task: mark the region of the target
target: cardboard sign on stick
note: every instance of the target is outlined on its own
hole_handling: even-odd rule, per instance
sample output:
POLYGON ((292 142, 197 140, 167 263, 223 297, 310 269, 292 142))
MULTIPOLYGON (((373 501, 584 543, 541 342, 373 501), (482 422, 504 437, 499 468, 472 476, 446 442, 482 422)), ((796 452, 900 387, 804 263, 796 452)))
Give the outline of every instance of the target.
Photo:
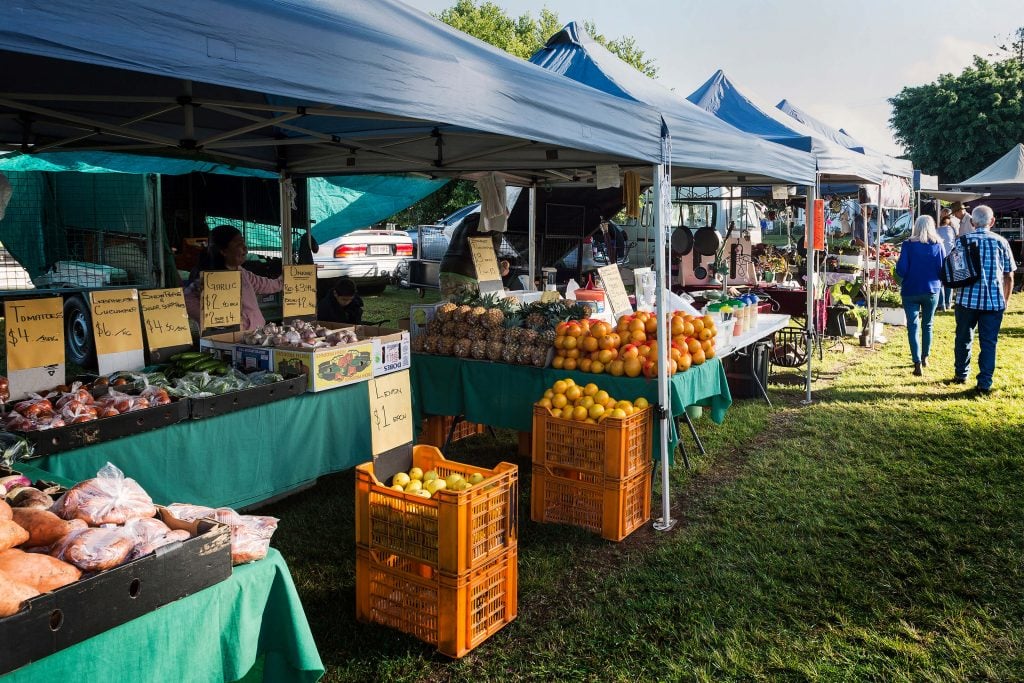
POLYGON ((173 353, 192 347, 192 337, 182 289, 177 288, 144 290, 139 292, 140 302, 144 324, 144 330, 147 348, 153 361, 160 361, 173 353))
POLYGON ((11 399, 21 399, 28 393, 50 388, 64 382, 65 349, 64 344, 63 300, 60 296, 42 299, 8 300, 5 304, 7 369, 11 399))
POLYGON ((134 370, 144 368, 143 339, 140 318, 138 293, 134 288, 120 290, 96 291, 89 293, 93 334, 95 339, 98 369, 102 375, 119 370, 134 370))
POLYGON ((607 302, 615 319, 623 315, 634 313, 633 308, 616 264, 598 268, 598 273, 603 283, 607 302))
POLYGON ((202 273, 201 329, 241 326, 241 275, 239 271, 227 270, 225 271, 206 271, 202 273))
POLYGON ((413 435, 410 380, 410 374, 408 369, 371 379, 368 383, 368 392, 370 404, 370 419, 372 454, 378 455, 412 441, 413 435))
POLYGON ((317 281, 315 265, 284 266, 283 301, 283 317, 287 319, 301 317, 315 317, 317 304, 317 281))
POLYGON ((469 241, 472 259, 475 267, 480 293, 487 293, 499 291, 503 289, 501 276, 492 241, 490 237, 469 237, 469 241))

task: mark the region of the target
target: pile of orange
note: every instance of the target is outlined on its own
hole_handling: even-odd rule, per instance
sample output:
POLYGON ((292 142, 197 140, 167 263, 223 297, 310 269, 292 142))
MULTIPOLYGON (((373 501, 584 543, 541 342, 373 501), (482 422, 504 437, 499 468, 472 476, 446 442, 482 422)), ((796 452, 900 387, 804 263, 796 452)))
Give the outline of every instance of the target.
POLYGON ((645 409, 650 406, 646 398, 640 397, 633 401, 614 399, 592 382, 583 386, 577 385, 573 379, 567 378, 556 381, 535 404, 547 409, 553 417, 595 424, 608 418, 623 419, 638 411, 645 409))
MULTIPOLYGON (((554 368, 632 377, 657 377, 658 344, 664 342, 664 338, 659 339, 656 315, 642 311, 631 315, 621 316, 614 327, 607 322, 586 320, 562 322, 556 328, 554 368)), ((670 323, 668 371, 670 375, 700 364, 713 357, 717 330, 711 316, 693 316, 676 310, 669 318, 670 323)))

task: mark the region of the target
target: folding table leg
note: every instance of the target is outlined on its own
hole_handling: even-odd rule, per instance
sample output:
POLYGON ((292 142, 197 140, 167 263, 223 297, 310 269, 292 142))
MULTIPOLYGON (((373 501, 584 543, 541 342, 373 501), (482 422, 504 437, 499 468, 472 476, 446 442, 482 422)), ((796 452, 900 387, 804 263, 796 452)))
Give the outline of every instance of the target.
MULTIPOLYGON (((687 470, 691 469, 686 448, 684 442, 682 438, 680 438, 677 445, 681 453, 683 458, 684 464, 687 470)), ((679 424, 677 419, 677 431, 679 431, 679 424)))
POLYGON ((684 412, 682 416, 685 421, 698 448, 698 450, 701 455, 705 455, 706 451, 701 441, 689 416, 689 415, 684 412))

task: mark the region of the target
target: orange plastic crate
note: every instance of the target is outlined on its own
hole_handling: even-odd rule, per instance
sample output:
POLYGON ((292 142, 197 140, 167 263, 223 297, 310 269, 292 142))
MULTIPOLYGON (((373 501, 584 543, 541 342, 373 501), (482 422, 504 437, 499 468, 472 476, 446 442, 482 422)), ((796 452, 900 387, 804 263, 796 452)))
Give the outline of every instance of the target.
POLYGON ((356 466, 356 543, 375 550, 385 550, 426 564, 444 573, 461 574, 488 562, 495 556, 516 545, 518 533, 518 467, 504 461, 491 470, 446 460, 436 447, 416 445, 413 449, 413 466, 426 471, 434 469, 442 479, 455 472, 467 477, 474 472, 484 474, 483 482, 461 492, 442 490, 429 499, 390 489, 374 476, 372 462, 356 466))
POLYGON ((653 466, 649 464, 645 469, 626 479, 618 480, 579 471, 534 465, 531 492, 531 519, 540 523, 559 523, 581 527, 600 534, 607 540, 620 541, 650 520, 651 488, 651 473, 653 466))
POLYGON ((623 419, 607 418, 596 425, 554 417, 544 407, 534 406, 533 429, 533 464, 538 465, 572 469, 618 479, 631 477, 652 464, 652 411, 649 407, 623 419))
POLYGON ((517 548, 511 547, 485 564, 460 576, 450 576, 444 573, 434 573, 432 567, 386 552, 357 547, 356 578, 356 616, 359 621, 381 624, 412 635, 436 647, 441 653, 454 658, 462 657, 514 619, 517 614, 517 548))
MULTIPOLYGON (((428 416, 423 419, 418 443, 422 445, 431 445, 439 448, 443 447, 454 419, 454 416, 428 416)), ((462 420, 457 424, 452 436, 452 442, 471 436, 484 433, 486 429, 485 425, 462 420)))

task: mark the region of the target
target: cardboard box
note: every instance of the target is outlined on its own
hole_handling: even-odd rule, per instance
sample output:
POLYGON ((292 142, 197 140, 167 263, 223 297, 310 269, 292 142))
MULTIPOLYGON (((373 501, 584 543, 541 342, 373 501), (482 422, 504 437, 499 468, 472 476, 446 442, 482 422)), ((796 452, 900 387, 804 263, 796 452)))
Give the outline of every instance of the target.
POLYGON ((373 377, 381 376, 409 368, 411 364, 410 332, 374 326, 357 326, 356 331, 357 336, 361 339, 370 339, 373 343, 373 377))
POLYGON ((0 620, 0 676, 92 637, 226 579, 232 574, 229 526, 212 520, 200 520, 190 523, 179 521, 158 505, 158 517, 174 529, 187 529, 193 538, 161 547, 154 553, 115 568, 85 577, 71 584, 31 599, 18 613, 0 620))
POLYGON ((244 345, 236 345, 234 355, 234 365, 244 372, 263 371, 268 371, 272 369, 273 365, 273 352, 271 348, 267 347, 255 347, 244 345))
POLYGON ((307 391, 317 392, 367 380, 373 376, 373 361, 374 345, 371 340, 346 345, 314 350, 282 349, 274 348, 274 370, 286 377, 304 373, 308 378, 307 391))
POLYGON ((240 332, 227 332, 199 338, 199 350, 204 353, 207 353, 217 358, 235 364, 235 349, 237 345, 241 340, 242 336, 240 332))

